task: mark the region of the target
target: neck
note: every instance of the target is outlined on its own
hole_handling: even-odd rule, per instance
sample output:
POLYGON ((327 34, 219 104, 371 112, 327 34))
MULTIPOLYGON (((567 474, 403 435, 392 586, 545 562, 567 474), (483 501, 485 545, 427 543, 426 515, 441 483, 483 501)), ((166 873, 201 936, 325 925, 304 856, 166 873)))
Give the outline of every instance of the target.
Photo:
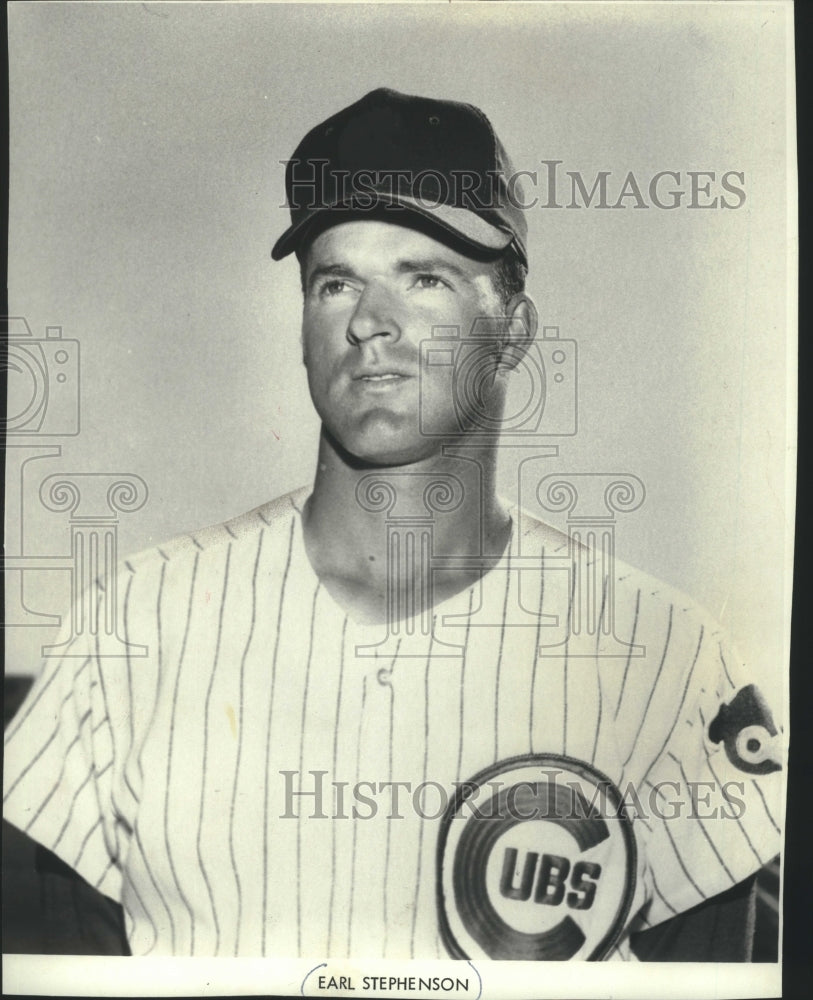
MULTIPOLYGON (((477 558, 464 569, 432 569, 434 603, 470 585, 499 560, 510 535, 510 517, 495 495, 496 449, 491 442, 463 447, 447 446, 447 454, 438 454, 411 464, 392 467, 372 466, 358 462, 344 452, 323 429, 320 439, 318 466, 313 491, 303 515, 305 542, 310 561, 323 582, 341 599, 341 589, 384 594, 393 566, 387 561, 394 531, 405 541, 410 534, 417 545, 431 534, 431 556, 436 557, 477 558)), ((416 562, 409 565, 403 548, 397 571, 408 586, 415 586, 416 562)))

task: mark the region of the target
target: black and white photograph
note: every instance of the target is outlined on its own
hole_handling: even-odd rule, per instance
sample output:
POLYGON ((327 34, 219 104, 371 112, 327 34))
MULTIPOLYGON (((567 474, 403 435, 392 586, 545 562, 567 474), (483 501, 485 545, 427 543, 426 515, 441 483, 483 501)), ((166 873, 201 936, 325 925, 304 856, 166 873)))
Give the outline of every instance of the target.
POLYGON ((692 997, 780 995, 796 441, 796 197, 792 3, 417 3, 12 2, 9 6, 9 193, 5 443, 3 949, 7 992, 88 995, 290 994, 325 997, 672 996, 676 975, 692 997))

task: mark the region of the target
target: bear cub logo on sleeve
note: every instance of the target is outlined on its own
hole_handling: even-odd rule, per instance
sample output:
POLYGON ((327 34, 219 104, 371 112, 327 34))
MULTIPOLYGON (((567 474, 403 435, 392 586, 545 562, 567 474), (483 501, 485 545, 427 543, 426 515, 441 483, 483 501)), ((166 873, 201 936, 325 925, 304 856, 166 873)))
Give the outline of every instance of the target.
POLYGON ((781 770, 779 735, 769 708, 758 688, 752 683, 739 690, 730 702, 722 704, 716 716, 709 725, 708 734, 711 741, 715 743, 722 742, 729 761, 745 773, 762 775, 781 770))

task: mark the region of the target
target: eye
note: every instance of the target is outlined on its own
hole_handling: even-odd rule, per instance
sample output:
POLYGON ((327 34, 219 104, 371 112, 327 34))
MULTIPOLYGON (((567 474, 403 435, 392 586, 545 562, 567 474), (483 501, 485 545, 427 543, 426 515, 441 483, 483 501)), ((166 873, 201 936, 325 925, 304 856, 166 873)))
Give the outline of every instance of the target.
POLYGON ((430 290, 446 286, 446 284, 438 275, 428 274, 419 274, 416 276, 415 283, 418 288, 430 290))
POLYGON ((323 283, 319 288, 319 295, 325 297, 332 297, 338 295, 347 290, 348 286, 347 282, 342 279, 331 279, 323 283))

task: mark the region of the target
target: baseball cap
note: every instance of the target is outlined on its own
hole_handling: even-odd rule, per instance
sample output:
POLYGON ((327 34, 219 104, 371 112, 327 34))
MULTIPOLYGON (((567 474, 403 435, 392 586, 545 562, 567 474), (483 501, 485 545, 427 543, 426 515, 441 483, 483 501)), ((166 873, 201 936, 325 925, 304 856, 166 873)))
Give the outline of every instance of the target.
POLYGON ((516 195, 517 177, 504 148, 485 114, 473 105, 403 94, 387 88, 378 88, 309 130, 286 165, 285 184, 291 224, 272 247, 272 259, 279 260, 305 245, 327 213, 341 213, 342 218, 389 210, 413 213, 467 247, 479 252, 496 254, 511 245, 527 266, 527 225, 516 195))

